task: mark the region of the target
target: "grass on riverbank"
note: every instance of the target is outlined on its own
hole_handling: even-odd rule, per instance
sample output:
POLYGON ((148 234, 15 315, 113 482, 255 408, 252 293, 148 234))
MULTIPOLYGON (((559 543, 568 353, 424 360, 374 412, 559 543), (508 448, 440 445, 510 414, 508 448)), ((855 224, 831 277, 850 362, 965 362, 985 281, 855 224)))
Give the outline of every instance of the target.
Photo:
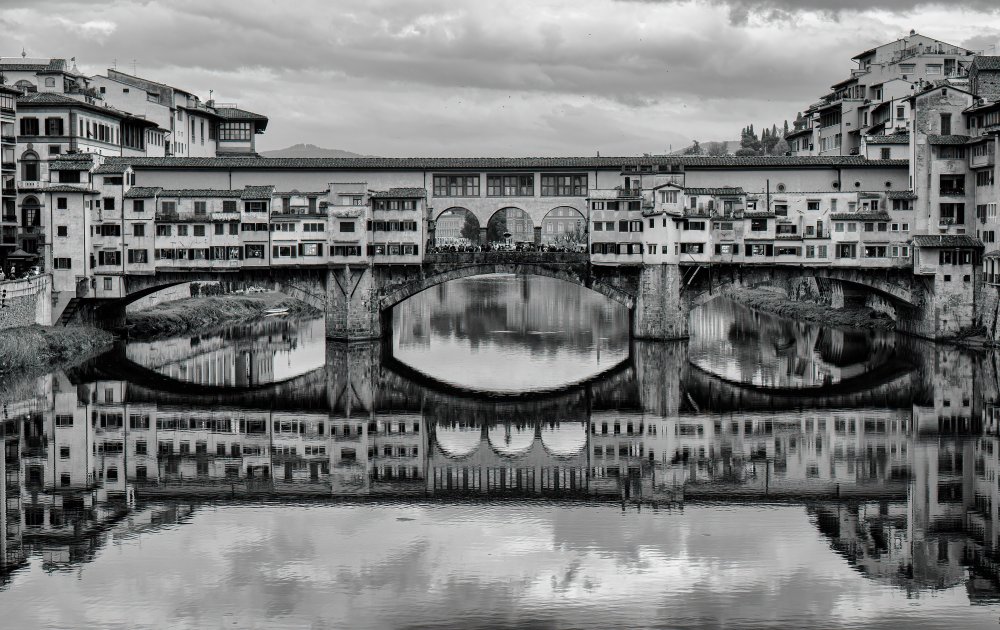
POLYGON ((807 301, 792 301, 782 292, 768 288, 758 288, 756 289, 735 289, 729 295, 733 300, 755 309, 795 319, 810 321, 830 326, 869 329, 892 330, 895 324, 892 319, 869 308, 848 306, 842 309, 835 309, 830 306, 807 301))
POLYGON ((107 348, 114 340, 114 334, 88 326, 49 327, 31 326, 0 331, 0 394, 13 384, 72 363, 77 363, 107 348))
POLYGON ((299 301, 278 293, 263 293, 250 295, 233 295, 198 297, 165 303, 137 313, 128 314, 124 330, 130 337, 145 339, 182 333, 227 323, 237 323, 262 317, 268 308, 287 308, 290 315, 300 315, 305 316, 318 314, 317 310, 299 301))

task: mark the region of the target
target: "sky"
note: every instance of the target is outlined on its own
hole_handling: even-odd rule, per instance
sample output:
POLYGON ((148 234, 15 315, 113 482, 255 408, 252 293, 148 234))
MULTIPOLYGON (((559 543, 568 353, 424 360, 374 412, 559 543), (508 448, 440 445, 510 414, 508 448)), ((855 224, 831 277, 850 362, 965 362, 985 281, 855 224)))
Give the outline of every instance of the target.
POLYGON ((0 0, 0 56, 75 57, 81 71, 94 75, 113 67, 187 90, 270 116, 268 131, 259 138, 258 151, 305 143, 380 156, 638 155, 680 149, 691 141, 738 139, 742 126, 782 124, 849 75, 854 54, 905 35, 911 30, 951 43, 995 54, 1000 43, 1000 4, 993 0, 965 0, 945 4, 915 0, 507 0, 500 2, 445 0, 236 0, 0 0))
MULTIPOLYGON (((6 627, 164 628, 250 627, 379 628, 637 628, 641 627, 826 628, 996 628, 996 605, 970 606, 963 575, 918 554, 919 579, 941 579, 941 588, 907 591, 894 583, 894 563, 905 557, 908 547, 894 547, 885 554, 887 577, 868 578, 834 550, 802 505, 685 505, 682 510, 620 510, 616 504, 518 502, 483 503, 377 503, 265 504, 200 506, 182 523, 131 535, 124 520, 85 563, 46 570, 38 553, 0 594, 6 627)), ((149 515, 141 512, 133 518, 138 525, 149 515)), ((53 561, 63 559, 56 546, 53 561)))

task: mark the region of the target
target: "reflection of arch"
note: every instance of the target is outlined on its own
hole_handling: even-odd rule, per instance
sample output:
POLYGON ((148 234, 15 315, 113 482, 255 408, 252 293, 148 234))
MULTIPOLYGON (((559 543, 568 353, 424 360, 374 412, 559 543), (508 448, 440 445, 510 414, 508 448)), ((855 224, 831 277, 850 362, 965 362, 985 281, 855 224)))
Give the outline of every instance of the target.
POLYGON ((516 426, 509 423, 488 428, 488 440, 493 449, 502 455, 513 456, 519 455, 529 450, 534 442, 535 434, 534 426, 516 426))
POLYGON ((440 212, 435 220, 435 243, 439 245, 456 244, 463 238, 475 244, 479 242, 480 223, 474 213, 463 207, 451 207, 440 212), (470 227, 465 227, 468 222, 470 227))
POLYGON ((510 233, 512 242, 534 242, 534 222, 526 211, 520 208, 511 206, 499 209, 490 216, 487 226, 487 241, 492 242, 505 240, 504 234, 510 233))
POLYGON ((557 456, 571 456, 577 454, 586 448, 588 438, 586 424, 579 422, 563 422, 543 426, 541 430, 541 441, 547 452, 557 456))
POLYGON ((476 451, 480 443, 482 433, 481 428, 467 425, 454 424, 450 426, 438 425, 435 429, 435 435, 436 443, 442 451, 453 457, 465 457, 476 451))
POLYGON ((587 222, 583 212, 571 206, 559 206, 550 210, 543 218, 541 224, 541 237, 543 243, 551 243, 563 240, 578 242, 586 242, 586 232, 587 222))

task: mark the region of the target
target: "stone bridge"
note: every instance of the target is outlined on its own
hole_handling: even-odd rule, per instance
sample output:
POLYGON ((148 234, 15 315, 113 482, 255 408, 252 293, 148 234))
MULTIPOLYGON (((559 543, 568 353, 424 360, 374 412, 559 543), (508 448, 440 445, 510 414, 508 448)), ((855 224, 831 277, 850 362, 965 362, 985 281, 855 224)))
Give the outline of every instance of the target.
POLYGON ((864 268, 794 265, 753 265, 720 264, 708 266, 684 266, 682 297, 689 311, 718 297, 725 297, 740 288, 774 287, 787 294, 791 300, 806 299, 828 304, 834 308, 843 308, 846 296, 858 296, 866 305, 883 312, 895 320, 897 330, 924 337, 937 338, 957 332, 961 322, 973 319, 973 302, 962 295, 962 285, 956 281, 958 291, 951 291, 932 276, 915 275, 909 267, 864 268))
POLYGON ((421 264, 374 264, 363 258, 355 265, 286 265, 270 267, 247 267, 230 270, 194 269, 164 269, 148 275, 125 276, 125 296, 119 299, 89 300, 77 319, 107 326, 124 325, 125 305, 164 288, 191 281, 219 281, 231 289, 259 286, 276 290, 314 306, 325 313, 328 338, 349 341, 381 338, 391 330, 392 307, 424 290, 451 280, 486 274, 524 274, 556 278, 591 289, 630 309, 632 333, 636 339, 669 340, 688 337, 690 310, 742 287, 776 286, 793 298, 819 299, 836 308, 844 305, 844 296, 861 294, 867 304, 890 315, 902 331, 930 338, 949 336, 974 319, 972 291, 957 281, 945 286, 938 277, 915 275, 910 268, 851 268, 781 264, 759 265, 714 264, 708 265, 601 265, 592 263, 587 253, 523 252, 428 253, 421 264))

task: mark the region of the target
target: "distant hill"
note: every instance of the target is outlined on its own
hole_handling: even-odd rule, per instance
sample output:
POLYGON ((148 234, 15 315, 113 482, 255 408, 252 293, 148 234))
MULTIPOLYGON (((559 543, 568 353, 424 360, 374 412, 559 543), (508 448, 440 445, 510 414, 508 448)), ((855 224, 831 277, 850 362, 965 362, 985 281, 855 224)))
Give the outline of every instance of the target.
POLYGON ((339 149, 327 149, 311 144, 305 144, 301 143, 282 149, 259 152, 263 157, 274 158, 344 158, 371 157, 348 151, 339 149))
MULTIPOLYGON (((726 141, 715 141, 718 142, 725 142, 726 146, 726 154, 731 155, 741 148, 741 144, 740 140, 730 140, 726 141)), ((689 145, 681 149, 675 151, 670 155, 681 155, 693 145, 689 145)), ((704 156, 706 153, 706 146, 713 141, 699 142, 704 156)))

